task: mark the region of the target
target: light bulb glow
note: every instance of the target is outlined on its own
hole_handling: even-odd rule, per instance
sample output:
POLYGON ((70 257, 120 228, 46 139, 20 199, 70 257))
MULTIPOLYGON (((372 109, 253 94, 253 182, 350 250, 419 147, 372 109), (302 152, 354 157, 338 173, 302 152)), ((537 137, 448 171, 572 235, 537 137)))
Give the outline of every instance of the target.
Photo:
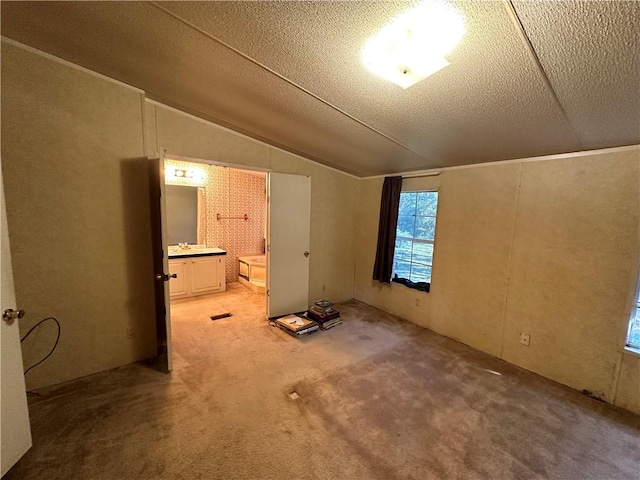
POLYGON ((204 184, 206 179, 206 172, 201 168, 177 168, 169 165, 165 170, 165 182, 172 184, 178 180, 181 184, 185 184, 197 186, 204 184))
POLYGON ((416 7, 400 15, 367 42, 362 55, 363 64, 373 73, 404 88, 408 87, 449 65, 449 63, 444 57, 452 51, 462 38, 465 32, 464 19, 458 11, 444 2, 436 0, 425 0, 416 7))

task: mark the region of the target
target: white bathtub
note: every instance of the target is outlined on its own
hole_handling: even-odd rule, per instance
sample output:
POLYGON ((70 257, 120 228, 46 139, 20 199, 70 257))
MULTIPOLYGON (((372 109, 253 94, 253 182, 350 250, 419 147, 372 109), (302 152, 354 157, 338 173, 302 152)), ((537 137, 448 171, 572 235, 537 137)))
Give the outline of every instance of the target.
POLYGON ((257 293, 265 293, 266 289, 266 255, 253 255, 251 256, 244 256, 238 257, 239 267, 239 274, 238 281, 252 290, 257 293))

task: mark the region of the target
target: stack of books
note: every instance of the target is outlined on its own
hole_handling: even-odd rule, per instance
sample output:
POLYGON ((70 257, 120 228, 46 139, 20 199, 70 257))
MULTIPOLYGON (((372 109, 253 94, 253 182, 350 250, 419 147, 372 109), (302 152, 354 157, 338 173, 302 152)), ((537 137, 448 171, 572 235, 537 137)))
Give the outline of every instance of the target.
POLYGON ((319 329, 319 325, 315 322, 307 318, 297 316, 292 314, 278 319, 274 321, 276 326, 285 332, 293 336, 299 336, 311 333, 319 329))
POLYGON ((334 308, 332 303, 327 300, 321 300, 316 302, 307 310, 306 315, 308 318, 316 322, 324 330, 326 330, 342 323, 339 311, 334 308))

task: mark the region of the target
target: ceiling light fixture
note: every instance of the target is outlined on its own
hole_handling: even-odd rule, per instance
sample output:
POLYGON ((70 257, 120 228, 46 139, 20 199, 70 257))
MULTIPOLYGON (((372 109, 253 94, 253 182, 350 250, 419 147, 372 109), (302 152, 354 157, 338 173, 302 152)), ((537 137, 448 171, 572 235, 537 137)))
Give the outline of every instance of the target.
POLYGON ((446 3, 438 0, 425 0, 414 8, 394 18, 392 22, 370 39, 363 50, 362 59, 366 67, 373 73, 406 89, 430 75, 449 65, 449 63, 444 57, 452 51, 462 38, 465 32, 464 18, 457 10, 446 3))

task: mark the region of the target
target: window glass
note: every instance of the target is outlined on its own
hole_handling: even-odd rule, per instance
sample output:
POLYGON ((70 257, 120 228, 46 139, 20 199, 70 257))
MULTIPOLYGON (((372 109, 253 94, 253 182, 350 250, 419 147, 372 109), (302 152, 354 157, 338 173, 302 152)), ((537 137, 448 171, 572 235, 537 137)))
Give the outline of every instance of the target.
POLYGON ((420 239, 433 241, 435 237, 435 229, 436 217, 429 217, 417 216, 416 219, 415 233, 414 237, 420 239))
POLYGON ((627 341, 627 345, 634 348, 640 349, 640 299, 637 299, 636 308, 635 308, 630 321, 628 336, 627 341))
POLYGON ((394 261, 401 262, 405 262, 409 263, 411 261, 412 251, 412 244, 411 240, 407 240, 398 238, 396 240, 395 252, 394 257, 394 261))
POLYGON ((394 258, 393 273, 400 278, 407 279, 413 282, 423 282, 430 283, 431 279, 436 223, 436 217, 438 198, 438 192, 426 191, 422 192, 401 192, 394 258))
POLYGON ((406 215, 415 215, 416 209, 416 200, 417 194, 414 192, 410 192, 406 193, 401 193, 399 212, 399 216, 406 215))
POLYGON ((412 258, 415 263, 428 266, 432 265, 433 248, 433 244, 425 243, 414 243, 412 250, 412 258))
POLYGON ((412 238, 414 233, 416 218, 415 216, 403 215, 398 216, 398 222, 396 234, 397 237, 412 238))
POLYGON ((421 214, 435 217, 437 208, 438 192, 418 192, 417 195, 417 207, 421 214))

